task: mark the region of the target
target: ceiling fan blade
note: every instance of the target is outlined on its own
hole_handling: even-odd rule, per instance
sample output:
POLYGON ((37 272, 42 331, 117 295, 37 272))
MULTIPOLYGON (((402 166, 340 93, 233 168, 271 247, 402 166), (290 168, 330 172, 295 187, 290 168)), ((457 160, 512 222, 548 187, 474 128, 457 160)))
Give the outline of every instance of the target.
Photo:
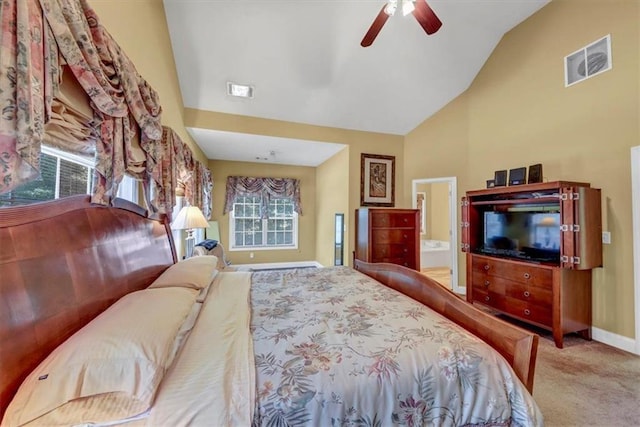
POLYGON ((415 8, 413 14, 416 19, 423 28, 428 35, 435 34, 433 33, 437 32, 442 25, 442 23, 430 7, 425 0, 417 0, 415 3, 415 8))
POLYGON ((386 4, 382 7, 379 13, 374 20, 372 24, 367 32, 361 42, 361 47, 367 47, 371 45, 375 39, 385 23, 390 16, 385 12, 386 4))

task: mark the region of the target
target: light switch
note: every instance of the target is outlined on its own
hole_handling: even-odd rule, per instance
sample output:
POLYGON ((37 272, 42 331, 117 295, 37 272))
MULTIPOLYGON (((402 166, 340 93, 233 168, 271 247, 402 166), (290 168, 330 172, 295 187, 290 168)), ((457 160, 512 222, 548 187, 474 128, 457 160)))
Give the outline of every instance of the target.
POLYGON ((602 242, 605 244, 611 244, 611 233, 608 231, 603 231, 602 234, 602 242))

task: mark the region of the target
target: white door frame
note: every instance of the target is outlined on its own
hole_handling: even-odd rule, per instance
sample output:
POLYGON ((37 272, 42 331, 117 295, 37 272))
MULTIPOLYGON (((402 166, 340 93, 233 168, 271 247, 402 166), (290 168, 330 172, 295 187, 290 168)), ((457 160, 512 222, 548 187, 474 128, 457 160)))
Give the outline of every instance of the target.
POLYGON ((640 354, 640 146, 631 147, 631 166, 632 188, 632 213, 633 235, 634 283, 634 292, 635 296, 634 301, 635 323, 635 354, 640 354))
MULTIPOLYGON (((454 292, 460 294, 466 294, 466 287, 460 286, 458 278, 458 219, 457 182, 457 177, 441 177, 439 178, 417 179, 412 180, 412 204, 413 208, 417 208, 417 188, 419 184, 445 183, 449 183, 449 204, 450 226, 450 241, 451 263, 451 285, 454 292)), ((427 211, 430 209, 427 206, 427 211)))

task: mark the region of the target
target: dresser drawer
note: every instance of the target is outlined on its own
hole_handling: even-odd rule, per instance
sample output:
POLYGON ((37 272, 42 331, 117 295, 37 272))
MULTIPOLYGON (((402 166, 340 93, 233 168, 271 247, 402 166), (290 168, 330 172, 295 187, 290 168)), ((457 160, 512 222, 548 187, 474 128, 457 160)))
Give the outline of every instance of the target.
POLYGON ((372 239, 371 239, 373 246, 378 245, 393 244, 397 243, 401 244, 405 244, 413 246, 415 245, 415 230, 411 229, 374 229, 371 231, 372 239))
POLYGON ((517 263, 478 257, 473 256, 472 265, 473 272, 482 272, 489 276, 500 277, 518 282, 535 286, 551 288, 552 279, 552 270, 542 267, 517 263))
POLYGON ((396 258, 414 257, 414 248, 412 245, 402 244, 372 244, 372 258, 387 258, 391 257, 396 258))
POLYGON ((529 322, 534 322, 548 327, 552 327, 552 311, 551 306, 544 306, 531 303, 507 296, 504 300, 504 312, 529 322))
POLYGON ((400 265, 414 269, 418 266, 415 265, 414 258, 405 256, 396 256, 398 257, 390 256, 379 256, 377 257, 373 256, 370 262, 375 263, 390 263, 400 265))
POLYGON ((551 290, 543 288, 544 287, 529 286, 515 282, 511 282, 506 288, 506 296, 516 299, 534 304, 547 305, 551 307, 553 300, 553 294, 551 290))
POLYGON ((505 281, 499 278, 494 278, 485 274, 474 272, 473 275, 473 292, 480 291, 488 292, 489 291, 499 294, 506 295, 505 281))
POLYGON ((473 292, 473 300, 488 306, 493 307, 499 310, 504 311, 505 303, 505 299, 504 295, 483 289, 478 288, 474 287, 473 292))
POLYGON ((415 228, 416 222, 416 214, 413 212, 401 212, 389 213, 381 212, 379 213, 374 213, 371 218, 371 224, 372 228, 381 227, 410 227, 415 228))

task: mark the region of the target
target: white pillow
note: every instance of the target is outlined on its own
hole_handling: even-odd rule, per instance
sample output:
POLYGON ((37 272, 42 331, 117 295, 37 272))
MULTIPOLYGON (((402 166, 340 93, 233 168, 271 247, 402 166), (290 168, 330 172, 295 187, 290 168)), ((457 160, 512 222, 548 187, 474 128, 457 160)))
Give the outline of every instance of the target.
POLYGON ((35 424, 43 425, 60 424, 67 425, 91 422, 96 423, 122 419, 139 414, 150 408, 159 384, 175 353, 175 341, 179 331, 192 309, 198 292, 192 289, 175 287, 173 288, 149 289, 134 292, 123 297, 71 337, 50 354, 24 381, 7 409, 2 425, 18 426, 36 420, 35 424))
POLYGON ((203 256, 192 257, 172 265, 163 272, 148 288, 177 287, 183 287, 196 289, 200 291, 197 301, 204 301, 210 285, 218 273, 217 267, 218 257, 207 255, 203 256))

